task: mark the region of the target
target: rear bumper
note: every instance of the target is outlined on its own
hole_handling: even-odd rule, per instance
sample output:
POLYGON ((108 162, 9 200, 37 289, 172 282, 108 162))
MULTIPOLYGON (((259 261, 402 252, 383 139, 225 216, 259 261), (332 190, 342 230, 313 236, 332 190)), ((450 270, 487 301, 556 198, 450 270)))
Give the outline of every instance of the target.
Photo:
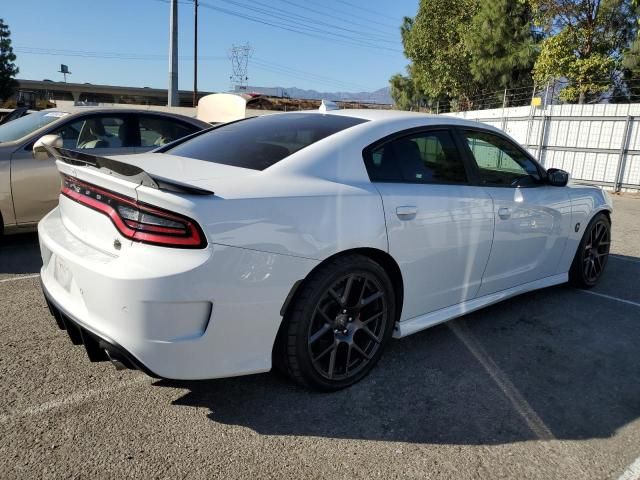
POLYGON ((117 254, 94 248, 66 228, 58 208, 41 220, 38 228, 43 264, 41 275, 43 290, 55 317, 75 342, 84 344, 91 359, 103 359, 107 353, 127 366, 139 369, 155 377, 185 380, 216 378, 269 371, 271 367, 272 349, 282 318, 280 310, 293 284, 317 265, 317 261, 214 244, 203 250, 179 250, 133 243, 125 246, 117 254))
POLYGON ((139 370, 151 377, 158 378, 162 378, 153 372, 132 354, 123 347, 113 340, 91 330, 70 315, 54 302, 55 301, 41 282, 42 290, 50 313, 54 319, 59 329, 66 331, 71 341, 74 345, 83 345, 90 361, 95 362, 110 361, 115 364, 117 368, 126 368, 135 370, 139 370))

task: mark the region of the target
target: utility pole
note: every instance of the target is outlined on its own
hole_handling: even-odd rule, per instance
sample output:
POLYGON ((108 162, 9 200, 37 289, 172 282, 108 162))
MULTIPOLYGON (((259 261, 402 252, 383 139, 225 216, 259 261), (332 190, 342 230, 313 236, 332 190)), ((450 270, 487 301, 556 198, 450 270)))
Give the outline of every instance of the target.
POLYGON ((178 0, 171 0, 170 7, 170 37, 169 50, 170 64, 169 75, 168 98, 168 106, 178 106, 179 102, 178 95, 178 0))
POLYGON ((197 88, 198 66, 198 0, 194 0, 194 63, 193 86, 193 107, 197 107, 198 87, 197 88))

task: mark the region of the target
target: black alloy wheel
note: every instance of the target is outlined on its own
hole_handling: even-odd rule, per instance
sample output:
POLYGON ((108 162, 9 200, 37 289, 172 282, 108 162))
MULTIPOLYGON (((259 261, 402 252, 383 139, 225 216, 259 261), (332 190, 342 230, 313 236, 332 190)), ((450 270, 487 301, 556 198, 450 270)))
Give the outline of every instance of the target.
POLYGON ((308 331, 308 349, 313 366, 319 374, 330 380, 340 380, 356 374, 366 366, 380 347, 389 317, 383 288, 374 276, 366 272, 349 273, 338 280, 328 288, 317 304, 308 331))
POLYGON ((607 216, 603 214, 597 214, 588 226, 580 243, 570 271, 570 282, 576 286, 583 288, 590 288, 596 285, 603 272, 607 262, 610 249, 611 239, 611 224, 607 216))
POLYGON ((333 259, 313 272, 300 288, 285 318, 286 338, 282 339, 286 344, 285 360, 286 370, 292 378, 303 385, 322 390, 335 390, 349 386, 363 378, 378 361, 386 344, 390 339, 395 321, 395 299, 390 280, 382 267, 367 257, 355 254, 333 259))

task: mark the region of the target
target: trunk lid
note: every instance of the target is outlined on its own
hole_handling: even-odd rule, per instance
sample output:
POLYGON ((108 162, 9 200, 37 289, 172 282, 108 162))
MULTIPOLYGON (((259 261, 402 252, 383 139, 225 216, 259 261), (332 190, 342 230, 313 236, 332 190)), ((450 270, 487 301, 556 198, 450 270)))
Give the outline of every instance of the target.
POLYGON ((215 180, 220 179, 253 175, 258 172, 255 170, 232 166, 196 159, 160 153, 143 154, 119 156, 114 158, 120 162, 126 163, 140 168, 154 177, 194 185, 210 184, 213 191, 215 187, 215 180))
MULTIPOLYGON (((132 155, 104 158, 73 152, 58 150, 56 154, 58 168, 71 190, 67 189, 67 194, 60 196, 60 209, 62 220, 66 228, 83 241, 104 251, 114 254, 114 244, 121 246, 115 254, 122 254, 134 241, 147 233, 138 232, 131 238, 130 234, 123 234, 122 218, 115 218, 112 212, 101 211, 109 196, 113 194, 124 197, 123 201, 134 202, 129 207, 148 208, 144 218, 152 218, 148 207, 164 210, 166 214, 176 214, 173 220, 186 222, 185 232, 198 232, 192 236, 203 238, 203 233, 197 223, 197 219, 193 220, 198 203, 213 201, 214 195, 208 188, 220 179, 251 174, 255 171, 187 158, 161 154, 150 154, 132 155), (85 202, 87 194, 96 205, 90 206, 85 202), (140 202, 146 203, 147 207, 143 207, 140 202)), ((112 203, 115 210, 125 215, 131 215, 131 211, 123 213, 121 202, 117 199, 112 203)), ((201 243, 183 244, 182 248, 201 248, 201 243)), ((164 220, 175 227, 169 215, 164 220)), ((167 223, 151 228, 167 228, 167 223)), ((128 217, 124 219, 125 227, 132 218, 128 217)), ((136 226, 142 225, 134 219, 136 226)))

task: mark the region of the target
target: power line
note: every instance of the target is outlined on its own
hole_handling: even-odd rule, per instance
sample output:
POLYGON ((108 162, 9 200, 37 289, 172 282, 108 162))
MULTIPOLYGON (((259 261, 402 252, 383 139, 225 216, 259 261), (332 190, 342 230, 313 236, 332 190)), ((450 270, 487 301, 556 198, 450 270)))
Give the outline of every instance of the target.
POLYGON ((280 23, 245 14, 232 10, 203 3, 200 3, 200 6, 229 15, 234 16, 258 23, 288 31, 327 41, 337 42, 343 45, 349 45, 379 50, 383 50, 400 53, 402 51, 392 48, 373 44, 353 38, 347 37, 339 34, 297 25, 295 23, 293 26, 289 23, 280 23), (332 38, 321 34, 323 33, 343 38, 332 38), (303 31, 301 28, 305 28, 303 31))
MULTIPOLYGON (((27 54, 55 56, 71 56, 87 58, 113 59, 118 60, 134 60, 157 61, 167 61, 167 54, 143 54, 116 52, 108 52, 92 51, 44 48, 34 47, 25 47, 15 46, 14 51, 18 53, 27 54)), ((199 56, 197 58, 210 61, 226 60, 228 57, 220 56, 199 56)), ((180 58, 186 60, 193 60, 194 56, 181 56, 180 58)))
POLYGON ((393 17, 387 14, 358 5, 350 2, 346 0, 335 0, 333 1, 338 2, 351 7, 351 8, 366 12, 370 14, 385 18, 392 19, 393 17))
POLYGON ((369 31, 356 30, 344 27, 338 25, 314 18, 287 11, 264 3, 257 0, 252 0, 251 5, 235 0, 221 0, 227 3, 261 13, 281 20, 307 23, 313 26, 308 28, 317 28, 316 25, 322 25, 331 28, 358 35, 369 41, 377 41, 398 44, 398 38, 393 38, 387 34, 376 34, 369 31), (259 5, 269 10, 258 8, 252 5, 259 5))
MULTIPOLYGON (((301 24, 285 17, 268 11, 232 0, 222 0, 228 3, 234 3, 241 8, 265 15, 269 18, 261 17, 238 11, 202 2, 199 2, 200 6, 221 13, 291 32, 326 41, 365 48, 376 49, 381 56, 380 50, 388 51, 402 54, 401 50, 382 45, 371 43, 373 41, 345 35, 301 24)), ((170 0, 153 0, 164 3, 166 3, 170 0)), ((179 3, 191 3, 183 0, 179 0, 179 3)))
POLYGON ((366 90, 368 89, 361 85, 332 78, 326 77, 311 73, 293 69, 276 64, 259 60, 254 58, 253 63, 255 68, 279 74, 287 78, 295 78, 307 81, 311 81, 316 83, 339 88, 353 90, 353 89, 366 90))
MULTIPOLYGON (((13 48, 17 53, 50 56, 72 56, 86 58, 132 61, 166 61, 166 55, 158 54, 113 52, 99 51, 54 49, 34 47, 17 46, 13 48)), ((367 88, 359 84, 345 81, 294 68, 263 59, 259 58, 255 58, 251 61, 255 63, 255 67, 262 70, 280 74, 287 77, 291 77, 314 82, 325 85, 336 85, 342 88, 367 90, 367 88)), ((202 56, 198 56, 199 61, 225 61, 229 58, 225 56, 202 56)), ((193 56, 182 56, 181 59, 186 60, 193 60, 193 56)))
MULTIPOLYGON (((366 21, 377 25, 395 29, 399 29, 399 25, 393 25, 386 22, 382 22, 368 18, 362 18, 366 21)), ((348 12, 344 10, 340 10, 334 7, 330 7, 331 11, 335 14, 340 14, 344 15, 349 18, 353 18, 354 14, 353 12, 348 12)), ((326 4, 323 0, 323 6, 326 6, 326 4)), ((363 9, 363 6, 358 8, 363 9)), ((387 18, 393 18, 388 16, 387 16, 387 18)), ((318 4, 314 2, 314 4, 318 4)))
MULTIPOLYGON (((334 20, 351 25, 355 25, 369 29, 379 29, 379 26, 383 26, 389 31, 393 31, 398 34, 400 30, 398 26, 393 26, 384 24, 374 27, 369 23, 364 23, 354 19, 353 15, 347 15, 346 20, 339 16, 337 16, 335 11, 329 12, 316 9, 296 2, 292 0, 278 0, 281 2, 303 10, 309 11, 334 20)), ((380 33, 384 35, 392 35, 389 33, 380 33)), ((376 21, 371 23, 377 23, 376 21)))

